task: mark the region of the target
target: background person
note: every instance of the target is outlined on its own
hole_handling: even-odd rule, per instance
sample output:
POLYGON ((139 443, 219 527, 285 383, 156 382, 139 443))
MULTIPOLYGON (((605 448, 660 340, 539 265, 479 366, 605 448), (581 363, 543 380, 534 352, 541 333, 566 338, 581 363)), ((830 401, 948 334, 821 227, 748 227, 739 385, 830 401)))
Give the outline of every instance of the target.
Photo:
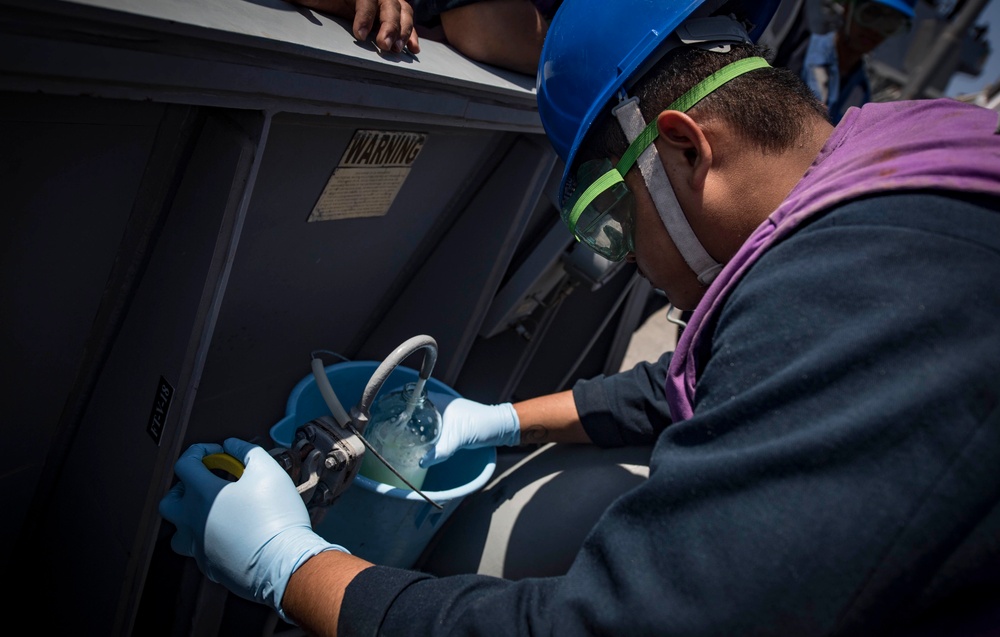
POLYGON ((916 0, 846 0, 838 5, 843 11, 835 29, 819 31, 815 30, 822 21, 809 13, 809 6, 804 1, 784 0, 794 9, 794 16, 781 40, 771 44, 775 51, 772 62, 797 72, 829 110, 831 121, 838 123, 848 108, 868 103, 872 97, 867 68, 867 56, 890 37, 909 30, 913 19, 916 0))
POLYGON ((835 130, 813 94, 788 70, 769 67, 747 37, 770 17, 760 4, 723 7, 721 16, 702 21, 717 6, 668 3, 655 15, 640 1, 565 0, 546 37, 538 90, 539 112, 552 145, 566 164, 563 219, 582 242, 609 258, 628 259, 679 308, 695 310, 662 379, 651 364, 518 404, 482 405, 459 399, 445 408, 446 437, 433 462, 464 446, 534 441, 653 445, 648 480, 616 500, 595 525, 566 574, 513 581, 473 574, 442 577, 370 564, 314 533, 293 482, 263 449, 242 441, 191 446, 176 463, 179 482, 161 502, 161 514, 178 527, 171 546, 233 592, 275 608, 282 616, 317 634, 793 635, 977 635, 996 625, 1000 577, 1000 333, 1000 170, 996 112, 948 100, 872 104, 850 111, 835 130), (203 455, 223 450, 244 461, 247 470, 237 483, 223 482, 201 464, 203 455), (755 29, 725 17, 735 12, 755 29))

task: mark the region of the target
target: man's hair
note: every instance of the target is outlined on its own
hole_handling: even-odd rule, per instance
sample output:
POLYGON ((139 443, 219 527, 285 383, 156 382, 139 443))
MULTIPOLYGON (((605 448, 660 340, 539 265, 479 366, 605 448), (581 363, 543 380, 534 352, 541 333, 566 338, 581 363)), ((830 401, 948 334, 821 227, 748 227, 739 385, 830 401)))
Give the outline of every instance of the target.
MULTIPOLYGON (((779 153, 795 146, 807 129, 806 123, 815 117, 829 121, 827 110, 800 78, 787 69, 766 67, 748 72, 721 86, 690 109, 689 114, 696 119, 720 119, 732 126, 736 133, 765 153, 779 153)), ((637 97, 644 117, 648 123, 692 87, 729 63, 753 56, 768 57, 767 49, 749 44, 733 45, 728 53, 713 52, 690 46, 676 49, 666 55, 628 92, 637 97)), ((609 106, 603 116, 598 119, 581 147, 577 163, 596 157, 620 156, 629 145, 619 125, 611 115, 609 106)))

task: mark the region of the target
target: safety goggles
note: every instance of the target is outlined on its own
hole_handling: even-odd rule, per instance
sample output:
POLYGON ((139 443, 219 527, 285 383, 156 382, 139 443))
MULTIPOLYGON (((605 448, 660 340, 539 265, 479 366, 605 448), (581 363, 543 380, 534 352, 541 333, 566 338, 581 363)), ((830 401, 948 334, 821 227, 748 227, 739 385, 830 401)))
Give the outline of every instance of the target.
MULTIPOLYGON (((624 176, 636 162, 637 158, 659 137, 655 119, 648 124, 632 142, 617 164, 613 165, 609 159, 598 159, 585 162, 578 169, 575 180, 570 184, 571 192, 564 200, 560 216, 576 239, 604 258, 613 261, 621 261, 634 248, 635 198, 624 182, 624 176)), ((696 85, 665 109, 686 112, 702 99, 727 82, 749 71, 769 66, 764 58, 752 57, 731 63, 696 85)))
POLYGON ((854 3, 853 14, 853 20, 860 26, 878 32, 888 37, 910 26, 910 19, 898 10, 875 1, 863 1, 854 3))
MULTIPOLYGON (((576 189, 564 204, 561 215, 564 222, 577 239, 598 254, 612 261, 621 261, 630 252, 634 250, 634 218, 635 214, 634 195, 624 183, 623 175, 628 172, 635 160, 634 154, 628 162, 625 157, 614 166, 607 158, 588 161, 581 165, 576 176, 576 189)), ((640 152, 653 141, 647 139, 641 148, 634 142, 629 148, 630 152, 635 148, 640 152)), ((657 136, 654 127, 652 140, 657 136)))

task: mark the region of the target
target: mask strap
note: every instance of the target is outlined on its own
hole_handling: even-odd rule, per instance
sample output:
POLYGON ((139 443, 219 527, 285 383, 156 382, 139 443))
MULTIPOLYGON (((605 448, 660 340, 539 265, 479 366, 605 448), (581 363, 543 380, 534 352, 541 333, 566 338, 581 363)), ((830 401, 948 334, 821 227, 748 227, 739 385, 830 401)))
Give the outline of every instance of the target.
MULTIPOLYGON (((638 106, 638 98, 632 97, 620 103, 612 110, 630 144, 628 149, 617 165, 618 172, 623 175, 630 169, 633 162, 638 165, 662 222, 685 261, 703 285, 708 285, 723 268, 707 252, 696 236, 684 214, 664 170, 653 143, 657 135, 655 120, 647 125, 638 106)), ((687 111, 721 85, 749 71, 769 66, 764 58, 754 57, 735 62, 714 73, 681 96, 665 110, 687 111)))
MULTIPOLYGON (((684 214, 658 157, 654 144, 649 144, 641 153, 636 160, 662 222, 686 263, 697 276, 699 281, 706 286, 723 267, 710 256, 699 241, 684 214)), ((639 136, 646 126, 638 105, 638 98, 632 97, 616 106, 612 111, 630 142, 639 136)))

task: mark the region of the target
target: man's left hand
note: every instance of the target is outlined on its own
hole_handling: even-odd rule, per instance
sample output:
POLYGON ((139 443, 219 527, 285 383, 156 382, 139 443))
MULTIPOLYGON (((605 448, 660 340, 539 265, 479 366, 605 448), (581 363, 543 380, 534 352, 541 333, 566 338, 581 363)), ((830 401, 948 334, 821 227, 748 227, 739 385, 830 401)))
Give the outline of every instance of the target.
POLYGON ((175 463, 175 471, 180 480, 160 502, 159 509, 162 516, 178 528, 171 541, 172 550, 182 555, 194 557, 203 573, 241 597, 271 606, 285 619, 281 604, 286 585, 293 572, 313 556, 328 550, 347 551, 342 547, 329 543, 312 530, 307 510, 291 478, 262 447, 231 437, 221 446, 214 444, 194 444, 175 463), (223 452, 231 455, 245 465, 244 474, 235 482, 230 482, 212 473, 203 463, 205 456, 223 452))

